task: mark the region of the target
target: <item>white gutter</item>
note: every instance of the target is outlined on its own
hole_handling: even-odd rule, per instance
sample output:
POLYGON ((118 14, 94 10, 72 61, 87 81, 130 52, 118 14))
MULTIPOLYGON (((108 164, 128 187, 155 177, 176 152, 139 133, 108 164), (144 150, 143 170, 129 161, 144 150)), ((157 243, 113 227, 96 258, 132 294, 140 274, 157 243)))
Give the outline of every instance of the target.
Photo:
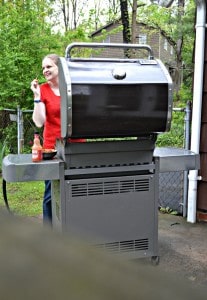
MULTIPOLYGON (((196 20, 196 34, 195 53, 194 76, 193 99, 192 124, 191 149, 194 153, 199 154, 200 140, 201 117, 202 103, 203 82, 204 60, 205 37, 206 21, 206 0, 197 0, 196 3, 197 7, 196 20)), ((197 180, 199 180, 198 175, 198 170, 191 170, 189 173, 188 203, 187 222, 196 223, 196 217, 197 195, 197 180)))

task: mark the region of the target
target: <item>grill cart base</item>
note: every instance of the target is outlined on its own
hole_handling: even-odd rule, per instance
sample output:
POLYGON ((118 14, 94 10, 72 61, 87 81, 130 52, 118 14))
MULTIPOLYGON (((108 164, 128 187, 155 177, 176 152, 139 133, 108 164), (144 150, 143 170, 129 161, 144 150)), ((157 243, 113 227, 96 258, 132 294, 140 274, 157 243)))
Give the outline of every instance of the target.
MULTIPOLYGON (((115 166, 104 166, 100 167, 63 169, 60 173, 60 180, 53 180, 52 185, 53 225, 56 229, 73 234, 87 240, 93 244, 107 249, 116 253, 122 254, 131 258, 158 256, 158 205, 159 173, 158 168, 160 160, 156 157, 152 163, 123 165, 115 166)), ((123 160, 130 160, 130 153, 124 150, 124 145, 119 152, 123 160)), ((103 150, 107 152, 108 158, 116 153, 103 150)), ((118 155, 118 149, 116 142, 113 143, 118 155)), ((145 158, 149 156, 146 150, 145 158)), ((104 147, 107 148, 107 142, 104 147)), ((139 157, 138 151, 136 156, 139 157)), ((137 145, 136 141, 133 145, 137 145)), ((122 142, 122 145, 127 144, 122 142)))

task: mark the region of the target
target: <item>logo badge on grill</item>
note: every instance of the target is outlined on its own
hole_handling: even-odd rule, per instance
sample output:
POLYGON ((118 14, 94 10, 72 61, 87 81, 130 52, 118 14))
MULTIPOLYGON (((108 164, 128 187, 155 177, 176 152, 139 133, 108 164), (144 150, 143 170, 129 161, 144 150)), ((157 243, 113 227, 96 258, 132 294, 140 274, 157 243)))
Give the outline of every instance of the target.
POLYGON ((115 68, 114 70, 113 68, 112 74, 115 79, 120 80, 124 79, 126 76, 126 71, 120 68, 115 68))

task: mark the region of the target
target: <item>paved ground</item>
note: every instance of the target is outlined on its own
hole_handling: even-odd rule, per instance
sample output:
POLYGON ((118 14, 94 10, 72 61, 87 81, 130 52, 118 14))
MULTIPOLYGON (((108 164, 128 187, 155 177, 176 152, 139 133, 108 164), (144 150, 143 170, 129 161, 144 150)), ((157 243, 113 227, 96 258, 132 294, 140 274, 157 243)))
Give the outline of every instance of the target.
MULTIPOLYGON (((196 286, 203 286, 207 288, 207 223, 200 223, 192 224, 187 222, 186 219, 181 216, 176 216, 168 214, 159 213, 159 246, 160 260, 159 265, 155 267, 162 270, 185 279, 196 286)), ((141 259, 141 263, 146 264, 151 264, 149 258, 147 259, 141 259)), ((36 222, 42 222, 41 216, 32 219, 36 222)))
POLYGON ((192 224, 186 221, 186 219, 180 216, 175 216, 168 214, 163 214, 159 213, 159 238, 160 260, 159 268, 161 268, 169 272, 178 274, 175 276, 180 276, 184 277, 195 285, 207 287, 207 223, 200 223, 192 224))
POLYGON ((0 263, 1 267, 0 282, 1 299, 28 299, 32 300, 41 299, 66 299, 68 295, 72 299, 93 299, 97 300, 114 299, 124 300, 128 299, 171 300, 207 300, 207 288, 203 289, 207 282, 206 242, 207 224, 189 224, 183 218, 169 215, 159 215, 159 230, 160 264, 156 266, 152 266, 149 259, 138 260, 141 264, 133 260, 128 264, 126 260, 118 260, 86 245, 80 241, 65 238, 48 230, 43 230, 41 218, 26 218, 27 222, 13 218, 8 218, 8 215, 0 215, 0 232, 1 236, 0 251, 0 263), (32 222, 40 223, 33 226, 32 222), (176 276, 169 275, 176 274, 176 276))

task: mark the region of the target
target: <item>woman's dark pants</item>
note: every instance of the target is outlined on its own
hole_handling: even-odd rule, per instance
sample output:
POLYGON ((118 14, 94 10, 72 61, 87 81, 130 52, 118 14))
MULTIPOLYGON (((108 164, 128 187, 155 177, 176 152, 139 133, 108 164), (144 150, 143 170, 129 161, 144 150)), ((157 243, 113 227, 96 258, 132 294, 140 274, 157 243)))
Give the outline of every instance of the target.
POLYGON ((51 182, 50 180, 46 180, 45 183, 45 189, 43 203, 43 223, 46 224, 52 224, 52 213, 51 196, 51 182))

